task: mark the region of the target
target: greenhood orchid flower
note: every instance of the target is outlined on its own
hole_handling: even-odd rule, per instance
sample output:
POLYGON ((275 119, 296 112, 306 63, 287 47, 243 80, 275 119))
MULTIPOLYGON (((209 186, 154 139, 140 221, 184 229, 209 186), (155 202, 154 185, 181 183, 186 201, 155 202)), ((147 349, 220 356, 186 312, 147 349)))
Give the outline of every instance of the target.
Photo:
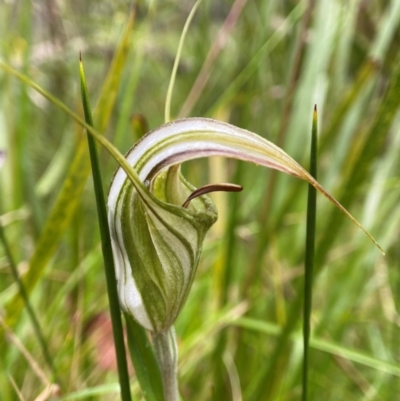
POLYGON ((172 326, 184 304, 192 284, 200 258, 205 235, 217 218, 217 209, 205 194, 192 199, 193 188, 180 173, 179 163, 192 159, 213 156, 224 156, 242 160, 278 170, 309 182, 359 225, 351 215, 305 170, 281 149, 258 135, 223 122, 202 118, 188 118, 165 124, 144 136, 126 155, 126 160, 134 169, 143 185, 131 181, 122 167, 118 168, 111 185, 108 200, 108 212, 120 303, 123 310, 132 315, 137 322, 147 329, 155 333, 167 330, 172 326))

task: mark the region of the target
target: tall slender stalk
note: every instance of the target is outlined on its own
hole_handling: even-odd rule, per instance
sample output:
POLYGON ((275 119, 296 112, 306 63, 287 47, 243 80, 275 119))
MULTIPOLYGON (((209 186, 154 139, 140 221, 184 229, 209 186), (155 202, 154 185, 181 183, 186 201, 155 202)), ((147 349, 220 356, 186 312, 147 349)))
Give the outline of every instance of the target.
MULTIPOLYGON (((104 195, 97 151, 95 140, 91 135, 88 135, 88 141, 96 201, 100 231, 108 294, 114 341, 121 392, 121 397, 123 401, 131 401, 131 397, 127 364, 121 316, 117 291, 117 284, 115 274, 114 262, 112 253, 110 235, 107 217, 106 205, 104 195)), ((80 60, 80 72, 82 101, 85 115, 85 119, 88 125, 93 126, 93 120, 89 102, 82 60, 80 60)))
MULTIPOLYGON (((302 386, 302 400, 306 401, 308 396, 308 383, 309 361, 309 354, 310 324, 312 305, 312 294, 313 272, 314 259, 315 239, 316 213, 316 191, 314 187, 309 186, 308 191, 307 214, 306 234, 305 253, 305 270, 303 308, 303 338, 304 352, 303 363, 302 386)), ((310 174, 317 180, 317 136, 318 132, 317 119, 317 108, 315 105, 313 115, 311 144, 310 161, 310 174)))
POLYGON ((175 59, 167 92, 165 107, 165 111, 164 116, 165 122, 170 122, 170 114, 172 94, 174 86, 176 76, 179 63, 185 38, 191 22, 196 12, 196 11, 202 0, 197 0, 192 8, 186 21, 181 35, 175 59))

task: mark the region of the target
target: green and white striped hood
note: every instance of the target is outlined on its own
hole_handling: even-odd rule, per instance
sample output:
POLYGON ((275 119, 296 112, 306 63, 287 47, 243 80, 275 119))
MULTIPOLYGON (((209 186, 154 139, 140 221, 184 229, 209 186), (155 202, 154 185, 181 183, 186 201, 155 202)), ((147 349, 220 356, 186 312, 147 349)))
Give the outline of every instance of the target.
POLYGON ((278 147, 253 133, 219 121, 201 118, 189 118, 168 123, 145 135, 126 155, 127 161, 137 173, 129 178, 122 167, 118 168, 111 185, 108 200, 108 212, 120 303, 122 308, 133 316, 139 324, 156 333, 169 328, 175 321, 188 295, 199 261, 205 235, 217 218, 217 210, 207 196, 201 196, 192 200, 188 208, 181 206, 194 189, 180 174, 179 164, 190 159, 213 156, 224 156, 252 162, 267 167, 273 168, 308 181, 340 208, 354 221, 351 215, 330 195, 296 162, 278 147))

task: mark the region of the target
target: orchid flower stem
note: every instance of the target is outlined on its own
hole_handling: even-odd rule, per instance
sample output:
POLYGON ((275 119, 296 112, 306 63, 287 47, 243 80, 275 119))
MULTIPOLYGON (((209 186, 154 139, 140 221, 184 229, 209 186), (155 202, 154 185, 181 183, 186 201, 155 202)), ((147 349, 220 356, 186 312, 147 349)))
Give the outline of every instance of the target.
POLYGON ((163 381, 164 393, 165 401, 178 401, 179 399, 178 383, 177 378, 178 353, 175 330, 172 325, 169 329, 152 335, 153 342, 163 381))

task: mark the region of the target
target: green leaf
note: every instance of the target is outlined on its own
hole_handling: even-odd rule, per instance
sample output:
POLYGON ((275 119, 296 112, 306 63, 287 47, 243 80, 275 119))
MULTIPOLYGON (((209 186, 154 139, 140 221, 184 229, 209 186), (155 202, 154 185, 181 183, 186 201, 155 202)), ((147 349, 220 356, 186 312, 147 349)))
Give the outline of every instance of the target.
MULTIPOLYGON (((121 316, 119 307, 114 265, 110 239, 110 233, 107 218, 106 204, 104 196, 97 148, 95 140, 92 136, 88 134, 88 142, 96 202, 101 238, 104 263, 108 295, 116 357, 120 384, 121 399, 124 401, 131 401, 130 387, 125 348, 121 316)), ((93 127, 93 121, 82 60, 80 66, 81 94, 85 117, 86 122, 93 127)))
MULTIPOLYGON (((317 207, 316 200, 316 191, 314 187, 309 184, 308 192, 307 211, 306 237, 305 250, 305 260, 304 264, 305 268, 304 283, 303 314, 303 365, 302 400, 307 401, 308 395, 308 382, 309 360, 309 342, 311 330, 312 295, 313 274, 314 262, 315 237, 316 217, 316 211, 317 207)), ((310 158, 310 172, 313 177, 317 179, 317 153, 318 131, 318 120, 317 109, 315 105, 313 116, 312 125, 312 132, 310 158)))

